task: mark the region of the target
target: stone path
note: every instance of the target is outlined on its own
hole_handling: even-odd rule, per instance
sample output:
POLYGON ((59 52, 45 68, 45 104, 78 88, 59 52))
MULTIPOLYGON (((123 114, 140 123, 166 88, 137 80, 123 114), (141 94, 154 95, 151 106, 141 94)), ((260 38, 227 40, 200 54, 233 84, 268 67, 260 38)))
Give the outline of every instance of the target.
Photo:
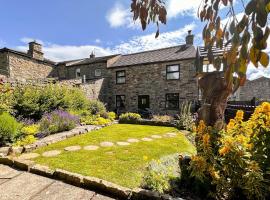
MULTIPOLYGON (((131 138, 127 139, 127 141, 118 141, 114 143, 109 141, 105 141, 100 143, 99 146, 95 145, 90 145, 82 147, 78 145, 74 146, 69 146, 64 148, 64 150, 70 152, 74 151, 78 151, 82 149, 85 150, 90 151, 94 151, 100 148, 101 147, 111 147, 116 145, 121 146, 127 146, 132 144, 130 143, 145 142, 150 142, 154 140, 155 139, 160 139, 165 138, 176 137, 177 135, 177 133, 173 132, 172 133, 168 133, 161 135, 153 135, 139 139, 131 138)), ((63 152, 59 150, 51 150, 53 151, 48 151, 43 153, 42 156, 45 157, 54 157, 59 155, 59 154, 63 152)), ((39 154, 35 153, 25 153, 27 154, 23 154, 18 158, 27 160, 35 158, 40 156, 39 154)))
POLYGON ((60 199, 69 200, 73 200, 77 199, 84 200, 114 200, 112 198, 98 194, 95 192, 76 187, 65 183, 33 174, 16 170, 4 165, 0 165, 0 199, 3 200, 56 200, 60 199))

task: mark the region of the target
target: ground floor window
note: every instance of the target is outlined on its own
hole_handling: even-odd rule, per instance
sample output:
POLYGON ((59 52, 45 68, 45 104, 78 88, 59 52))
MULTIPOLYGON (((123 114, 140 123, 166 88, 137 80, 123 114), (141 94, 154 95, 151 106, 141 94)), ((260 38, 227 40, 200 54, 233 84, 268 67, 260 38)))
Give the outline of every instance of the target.
POLYGON ((116 95, 116 108, 124 108, 125 106, 125 95, 116 95))
POLYGON ((171 110, 175 110, 179 109, 179 93, 169 93, 167 94, 166 95, 166 109, 171 110))

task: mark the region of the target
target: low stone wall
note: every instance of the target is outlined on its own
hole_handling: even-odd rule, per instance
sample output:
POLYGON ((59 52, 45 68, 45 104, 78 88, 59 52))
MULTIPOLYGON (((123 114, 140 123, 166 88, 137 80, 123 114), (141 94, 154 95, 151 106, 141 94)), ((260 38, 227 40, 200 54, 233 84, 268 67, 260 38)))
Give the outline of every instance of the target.
MULTIPOLYGON (((13 159, 9 157, 0 157, 0 164, 8 165, 8 166, 16 168, 20 170, 27 171, 31 173, 50 178, 56 179, 75 186, 97 191, 97 192, 101 192, 109 195, 118 199, 122 199, 124 200, 128 199, 133 200, 170 200, 174 198, 168 195, 162 195, 156 192, 151 191, 140 188, 133 189, 126 188, 118 185, 95 177, 83 176, 79 174, 70 172, 60 169, 53 170, 46 166, 41 166, 43 165, 36 164, 32 161, 28 160, 22 160, 15 158, 13 159)), ((180 200, 184 199, 178 198, 180 200)))

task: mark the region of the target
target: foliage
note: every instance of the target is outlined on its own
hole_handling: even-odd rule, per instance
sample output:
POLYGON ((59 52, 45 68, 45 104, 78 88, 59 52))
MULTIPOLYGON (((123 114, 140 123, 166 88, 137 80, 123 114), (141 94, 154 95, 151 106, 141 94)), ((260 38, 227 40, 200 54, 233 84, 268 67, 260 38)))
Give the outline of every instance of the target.
POLYGON ((176 187, 176 186, 175 182, 179 180, 180 175, 179 160, 179 154, 172 154, 174 155, 165 156, 158 160, 154 160, 150 162, 146 169, 144 173, 143 182, 143 188, 144 188, 156 191, 160 193, 170 192, 169 191, 173 188, 171 187, 176 187))
POLYGON ((19 133, 19 132, 21 128, 21 124, 17 122, 15 118, 9 114, 5 112, 1 114, 0 115, 0 146, 8 142, 13 142, 16 138, 19 133))
POLYGON ((105 105, 100 101, 98 100, 90 100, 89 105, 89 109, 87 109, 91 112, 89 113, 93 115, 98 115, 98 114, 100 115, 105 113, 106 111, 105 105))
POLYGON ((154 115, 152 119, 153 121, 164 122, 172 122, 173 121, 173 117, 168 115, 154 115))
POLYGON ((28 125, 24 126, 21 130, 21 133, 25 135, 33 135, 33 136, 37 134, 39 132, 40 126, 37 124, 30 124, 32 125, 28 125))
POLYGON ((112 122, 110 119, 106 119, 102 117, 99 116, 101 115, 86 115, 88 116, 84 116, 80 118, 82 124, 91 125, 106 125, 112 122))
POLYGON ((50 84, 45 86, 35 86, 29 85, 20 87, 16 87, 14 91, 14 99, 13 108, 17 117, 24 118, 29 118, 37 120, 41 119, 42 115, 45 113, 49 113, 57 109, 67 109, 65 110, 71 109, 75 110, 86 109, 88 106, 88 101, 86 97, 80 89, 57 84, 50 84))
POLYGON ((47 135, 63 131, 67 131, 72 129, 75 128, 78 123, 79 125, 79 118, 64 111, 60 110, 56 110, 51 113, 47 114, 46 115, 45 113, 40 122, 40 130, 43 134, 47 135))
POLYGON ((37 139, 32 135, 28 135, 18 140, 14 143, 14 146, 23 146, 34 143, 34 141, 35 143, 37 139))
POLYGON ((40 128, 38 124, 31 124, 29 125, 25 125, 21 128, 20 133, 16 139, 16 143, 15 141, 14 146, 22 146, 34 143, 37 140, 35 136, 36 135, 40 132, 39 131, 40 128))
POLYGON ((13 97, 12 93, 13 95, 13 90, 11 88, 9 84, 4 84, 0 82, 0 113, 5 112, 10 112, 11 110, 13 98, 11 97, 13 97))
POLYGON ((119 123, 136 123, 142 119, 140 115, 136 113, 123 113, 125 114, 121 114, 119 118, 119 123))
POLYGON ((181 106, 179 118, 177 125, 179 128, 183 128, 188 131, 192 131, 195 125, 195 121, 192 115, 191 110, 191 104, 193 103, 189 102, 183 102, 181 106))
POLYGON ((111 119, 109 120, 114 121, 115 120, 117 116, 115 112, 108 112, 108 119, 111 119))
POLYGON ((248 0, 246 6, 243 1, 241 2, 244 9, 244 13, 242 19, 238 20, 234 11, 234 0, 214 0, 210 3, 206 0, 202 0, 199 16, 202 21, 207 21, 203 31, 204 46, 208 52, 208 61, 219 71, 222 63, 225 70, 226 84, 229 85, 233 84, 233 74, 235 73, 238 75, 234 81, 237 81, 237 85, 241 86, 245 83, 248 64, 252 62, 254 66, 258 67, 259 63, 266 68, 269 63, 269 55, 264 51, 267 47, 267 42, 270 32, 267 22, 270 9, 270 0, 248 0), (223 6, 228 9, 228 18, 225 26, 222 26, 221 22, 221 18, 219 15, 219 8, 223 6), (223 48, 224 42, 227 47, 224 52, 224 59, 222 60, 218 57, 214 58, 212 48, 214 46, 221 49, 223 48), (231 44, 231 48, 226 45, 231 44), (252 45, 249 45, 251 41, 252 45))
POLYGON ((235 118, 231 119, 225 130, 218 131, 213 127, 206 127, 204 123, 201 121, 197 129, 196 144, 198 154, 192 157, 191 166, 190 164, 191 175, 206 184, 210 184, 214 186, 208 193, 218 199, 222 198, 227 199, 237 199, 241 198, 254 199, 264 199, 269 198, 269 184, 270 178, 268 174, 270 167, 270 103, 263 103, 262 105, 258 106, 249 120, 245 122, 243 120, 243 111, 238 111, 235 118))

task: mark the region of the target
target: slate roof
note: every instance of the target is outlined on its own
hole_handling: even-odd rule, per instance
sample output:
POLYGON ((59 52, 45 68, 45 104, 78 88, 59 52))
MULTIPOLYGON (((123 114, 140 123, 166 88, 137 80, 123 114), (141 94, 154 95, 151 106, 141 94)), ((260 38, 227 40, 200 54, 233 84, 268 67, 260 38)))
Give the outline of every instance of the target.
POLYGON ((0 48, 0 52, 9 52, 19 55, 35 60, 39 62, 42 62, 47 63, 53 65, 57 64, 56 63, 48 59, 44 58, 44 60, 40 60, 33 58, 29 55, 27 53, 11 49, 7 48, 2 48, 1 50, 0 48))
POLYGON ((87 58, 74 60, 66 61, 58 63, 59 64, 65 64, 67 66, 75 66, 88 64, 102 62, 107 62, 107 60, 112 58, 118 55, 110 55, 108 56, 99 57, 91 58, 87 58))
POLYGON ((180 45, 178 46, 170 47, 166 48, 148 51, 130 54, 120 56, 120 58, 114 63, 110 66, 107 66, 110 68, 115 67, 128 66, 132 66, 141 64, 145 64, 161 62, 174 61, 178 60, 193 59, 196 57, 196 49, 194 46, 180 45))

